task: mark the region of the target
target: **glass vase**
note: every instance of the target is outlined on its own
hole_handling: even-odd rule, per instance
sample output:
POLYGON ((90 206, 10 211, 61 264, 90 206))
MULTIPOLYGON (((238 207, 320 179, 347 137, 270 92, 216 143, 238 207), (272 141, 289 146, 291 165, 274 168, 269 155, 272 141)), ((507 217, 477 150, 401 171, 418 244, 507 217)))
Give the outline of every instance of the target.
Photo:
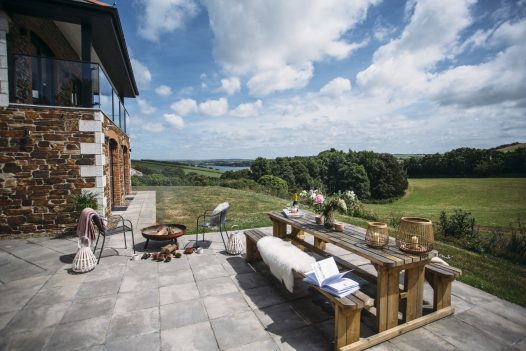
POLYGON ((335 216, 333 211, 330 211, 324 215, 324 227, 328 229, 332 229, 334 225, 335 221, 335 216))

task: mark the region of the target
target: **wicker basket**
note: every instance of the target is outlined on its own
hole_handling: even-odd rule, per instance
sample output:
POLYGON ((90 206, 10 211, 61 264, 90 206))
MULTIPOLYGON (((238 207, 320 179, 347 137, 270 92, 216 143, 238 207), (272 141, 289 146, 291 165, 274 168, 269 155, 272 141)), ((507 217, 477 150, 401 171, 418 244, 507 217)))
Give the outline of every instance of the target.
POLYGON ((91 250, 91 242, 89 238, 85 237, 81 237, 78 241, 78 250, 76 255, 73 260, 72 265, 72 271, 79 273, 84 273, 93 270, 97 264, 97 260, 95 256, 91 250))
POLYGON ((384 247, 388 244, 389 240, 388 228, 386 223, 376 222, 369 222, 365 237, 366 244, 371 247, 379 249, 384 247))
POLYGON ((417 254, 422 253, 427 253, 433 249, 434 241, 433 225, 431 221, 427 219, 414 217, 402 217, 399 226, 396 237, 396 244, 399 249, 405 252, 417 254))

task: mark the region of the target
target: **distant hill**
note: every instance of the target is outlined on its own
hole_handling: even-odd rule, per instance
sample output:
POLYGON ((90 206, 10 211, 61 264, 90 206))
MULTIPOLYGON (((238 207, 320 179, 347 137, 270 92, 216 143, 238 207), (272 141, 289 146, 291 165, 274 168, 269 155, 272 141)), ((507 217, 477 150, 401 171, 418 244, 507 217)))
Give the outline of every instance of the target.
POLYGON ((513 142, 515 143, 501 145, 494 148, 491 150, 495 150, 505 152, 509 152, 517 150, 517 149, 526 148, 526 143, 525 143, 513 142))

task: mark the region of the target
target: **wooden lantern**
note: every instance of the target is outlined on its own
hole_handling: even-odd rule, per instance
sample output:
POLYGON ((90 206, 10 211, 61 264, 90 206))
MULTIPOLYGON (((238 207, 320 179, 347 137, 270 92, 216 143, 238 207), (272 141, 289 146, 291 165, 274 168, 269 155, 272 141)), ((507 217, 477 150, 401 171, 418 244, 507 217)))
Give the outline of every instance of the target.
POLYGON ((414 217, 402 217, 399 226, 396 236, 396 243, 398 248, 404 252, 413 253, 427 253, 433 249, 434 241, 433 225, 431 221, 427 219, 414 217))
POLYGON ((389 240, 388 228, 386 223, 376 222, 369 222, 367 230, 365 236, 365 240, 367 245, 374 248, 383 248, 388 244, 389 240))

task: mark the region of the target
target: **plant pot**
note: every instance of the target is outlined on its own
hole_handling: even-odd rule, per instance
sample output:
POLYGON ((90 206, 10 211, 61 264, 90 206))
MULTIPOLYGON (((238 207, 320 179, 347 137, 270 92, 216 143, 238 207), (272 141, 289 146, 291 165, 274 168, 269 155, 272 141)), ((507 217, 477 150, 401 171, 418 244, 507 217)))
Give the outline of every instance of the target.
POLYGON ((324 219, 323 216, 319 215, 317 215, 316 214, 315 219, 316 224, 321 225, 324 223, 324 219))

